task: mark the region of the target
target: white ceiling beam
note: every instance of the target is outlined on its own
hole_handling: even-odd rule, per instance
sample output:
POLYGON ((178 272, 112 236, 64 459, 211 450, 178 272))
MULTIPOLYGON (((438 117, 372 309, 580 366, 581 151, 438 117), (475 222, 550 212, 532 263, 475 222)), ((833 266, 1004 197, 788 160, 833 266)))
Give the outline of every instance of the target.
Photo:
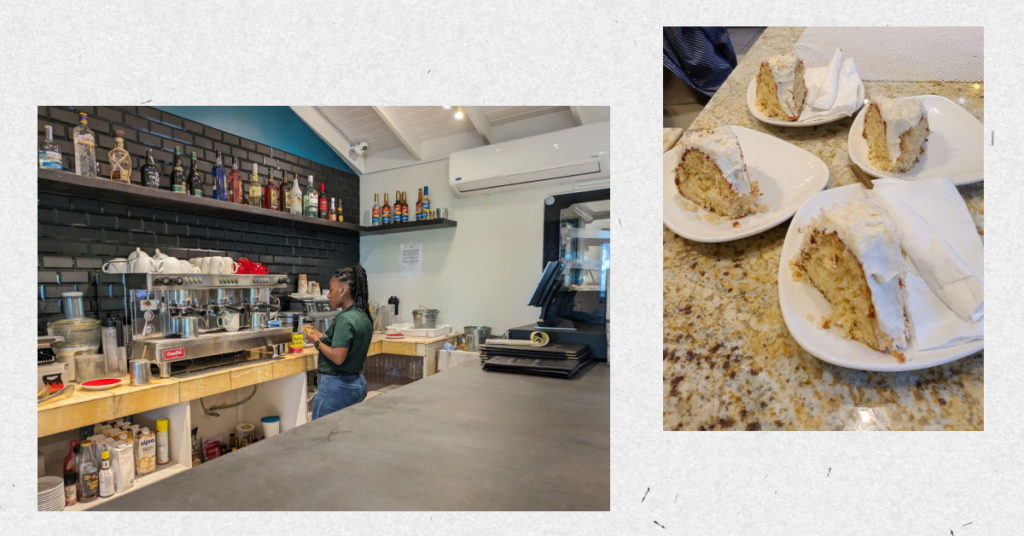
POLYGON ((326 117, 318 107, 308 106, 290 106, 291 110, 297 115, 339 156, 354 170, 360 175, 366 173, 366 165, 365 156, 353 156, 350 150, 353 143, 330 119, 326 117))
POLYGON ((412 133, 412 129, 408 127, 397 113, 383 106, 371 106, 373 110, 400 141, 408 152, 417 160, 423 160, 422 141, 412 133))
POLYGON ((569 106, 569 110, 575 122, 576 126, 581 126, 583 123, 580 113, 579 107, 575 106, 569 106))
POLYGON ((491 126, 482 107, 471 107, 462 108, 468 120, 483 140, 484 144, 492 144, 491 126))

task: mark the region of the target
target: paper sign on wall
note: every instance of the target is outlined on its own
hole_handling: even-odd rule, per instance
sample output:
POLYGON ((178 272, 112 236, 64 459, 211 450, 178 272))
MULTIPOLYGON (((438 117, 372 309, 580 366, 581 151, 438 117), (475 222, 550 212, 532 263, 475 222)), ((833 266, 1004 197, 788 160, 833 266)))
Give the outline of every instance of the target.
POLYGON ((420 275, 422 266, 422 243, 408 243, 406 244, 401 244, 401 276, 416 276, 420 275))

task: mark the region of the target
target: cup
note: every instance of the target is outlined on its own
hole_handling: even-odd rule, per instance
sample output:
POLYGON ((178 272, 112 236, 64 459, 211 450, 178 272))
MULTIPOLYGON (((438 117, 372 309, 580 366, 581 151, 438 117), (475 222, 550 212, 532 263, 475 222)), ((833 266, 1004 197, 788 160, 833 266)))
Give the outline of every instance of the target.
POLYGON ((155 263, 151 257, 139 248, 138 247, 128 258, 130 272, 137 273, 147 273, 156 271, 156 267, 155 263))
POLYGON ((154 255, 152 257, 154 261, 159 261, 163 259, 169 258, 169 256, 163 253, 157 248, 155 251, 154 255))
POLYGON ((210 257, 202 257, 197 259, 193 259, 193 264, 199 267, 201 273, 210 273, 210 257))
POLYGON ((130 360, 130 376, 132 385, 144 385, 149 383, 151 374, 149 361, 140 359, 130 360))
POLYGON ((186 271, 181 269, 181 263, 176 257, 165 257, 155 263, 156 265, 156 271, 159 273, 171 273, 175 274, 180 273, 186 273, 186 271))
POLYGON ((115 258, 103 264, 102 271, 106 273, 124 273, 128 271, 129 267, 129 261, 125 258, 115 258))
POLYGON ((220 271, 215 273, 226 274, 233 274, 237 272, 238 264, 230 257, 224 256, 226 257, 218 257, 214 259, 219 259, 219 263, 220 271))
POLYGON ((217 318, 218 327, 224 328, 227 332, 235 332, 239 330, 240 324, 240 314, 235 312, 223 312, 217 318))
POLYGON ((241 274, 253 274, 254 272, 255 263, 247 258, 243 257, 238 260, 238 269, 236 273, 241 274))

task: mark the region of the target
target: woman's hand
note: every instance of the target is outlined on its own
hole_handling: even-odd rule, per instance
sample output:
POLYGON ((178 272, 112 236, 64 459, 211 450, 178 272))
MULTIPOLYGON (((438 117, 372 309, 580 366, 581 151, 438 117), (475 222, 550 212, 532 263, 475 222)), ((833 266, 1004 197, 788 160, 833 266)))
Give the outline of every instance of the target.
POLYGON ((324 335, 312 326, 308 325, 304 327, 306 337, 313 343, 311 344, 317 345, 323 336, 324 335))

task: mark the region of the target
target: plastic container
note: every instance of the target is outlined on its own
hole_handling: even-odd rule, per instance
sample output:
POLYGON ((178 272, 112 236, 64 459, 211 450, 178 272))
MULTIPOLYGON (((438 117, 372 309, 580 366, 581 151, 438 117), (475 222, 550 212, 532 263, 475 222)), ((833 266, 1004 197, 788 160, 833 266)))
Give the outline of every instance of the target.
POLYGON ((74 356, 76 375, 76 381, 80 383, 96 379, 104 378, 108 377, 108 373, 107 364, 103 355, 95 353, 79 353, 74 356))
POLYGON ((118 359, 117 326, 116 318, 109 314, 102 322, 101 338, 103 355, 104 355, 106 370, 113 374, 119 373, 118 359))
POLYGON ((266 416, 261 418, 261 424, 264 438, 269 438, 279 434, 280 430, 280 416, 266 416))

